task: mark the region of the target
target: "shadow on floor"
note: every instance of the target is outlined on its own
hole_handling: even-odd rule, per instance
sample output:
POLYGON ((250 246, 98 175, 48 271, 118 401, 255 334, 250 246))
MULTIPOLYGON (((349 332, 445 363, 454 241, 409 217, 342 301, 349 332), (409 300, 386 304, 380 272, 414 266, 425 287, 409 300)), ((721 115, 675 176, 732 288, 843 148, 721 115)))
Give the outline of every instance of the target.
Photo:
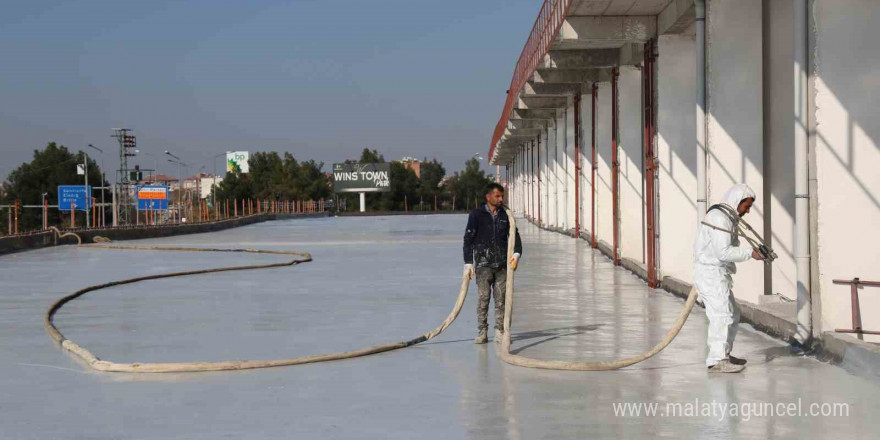
POLYGON ((524 350, 550 341, 564 337, 582 334, 588 331, 594 331, 602 325, 584 325, 580 326, 558 328, 519 333, 511 336, 511 342, 539 338, 546 338, 509 351, 513 354, 518 354, 524 350))

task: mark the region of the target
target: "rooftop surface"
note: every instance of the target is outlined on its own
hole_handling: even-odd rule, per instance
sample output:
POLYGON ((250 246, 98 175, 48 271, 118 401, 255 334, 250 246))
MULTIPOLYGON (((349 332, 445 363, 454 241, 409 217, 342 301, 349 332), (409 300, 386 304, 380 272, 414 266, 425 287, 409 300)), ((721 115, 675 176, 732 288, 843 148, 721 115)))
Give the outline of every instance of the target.
MULTIPOLYGON (((749 359, 748 369, 737 375, 708 375, 704 367, 706 322, 703 310, 696 308, 679 336, 666 350, 646 362, 614 372, 563 372, 528 369, 504 364, 496 357, 494 344, 474 345, 476 289, 473 285, 459 319, 435 340, 410 348, 353 360, 237 372, 140 375, 94 372, 53 344, 43 328, 42 315, 54 300, 88 285, 146 274, 284 260, 273 256, 106 250, 65 246, 0 256, 0 425, 3 438, 175 439, 256 438, 534 439, 539 438, 871 438, 880 433, 880 384, 811 358, 792 355, 786 344, 741 325, 733 354, 749 359), (798 404, 807 413, 812 404, 847 403, 849 416, 830 417, 713 414, 671 417, 665 404, 756 405, 798 404), (615 415, 615 404, 658 403, 657 416, 615 415)), ((269 222, 213 233, 126 242, 130 244, 279 249, 311 252, 315 261, 294 267, 223 273, 143 282, 90 293, 64 306, 54 321, 64 335, 102 358, 118 362, 206 361, 283 358, 348 350, 416 337, 439 324, 451 310, 460 282, 464 215, 300 219, 269 222)), ((651 288, 583 243, 521 222, 525 250, 517 275, 512 352, 545 359, 605 360, 638 354, 660 340, 677 317, 684 300, 651 288)))

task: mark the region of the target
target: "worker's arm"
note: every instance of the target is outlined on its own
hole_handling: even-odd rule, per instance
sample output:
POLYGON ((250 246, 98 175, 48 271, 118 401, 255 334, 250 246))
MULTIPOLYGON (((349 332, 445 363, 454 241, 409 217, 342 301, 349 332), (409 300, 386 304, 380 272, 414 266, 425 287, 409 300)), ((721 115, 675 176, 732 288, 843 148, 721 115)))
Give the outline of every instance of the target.
POLYGON ((517 228, 515 235, 515 239, 514 254, 518 254, 521 256, 523 251, 522 246, 521 238, 518 230, 517 228))
POLYGON ((473 264, 473 246, 475 238, 477 234, 477 221, 475 213, 471 212, 469 216, 467 225, 463 240, 463 256, 465 264, 473 264))

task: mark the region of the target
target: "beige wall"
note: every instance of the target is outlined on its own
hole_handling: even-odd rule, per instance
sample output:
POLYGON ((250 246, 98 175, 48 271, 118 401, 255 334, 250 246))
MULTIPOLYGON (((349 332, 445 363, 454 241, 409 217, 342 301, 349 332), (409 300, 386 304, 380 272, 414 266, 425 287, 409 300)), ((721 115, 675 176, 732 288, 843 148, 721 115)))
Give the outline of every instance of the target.
POLYGON ((611 245, 613 241, 611 178, 611 130, 612 124, 611 83, 607 82, 598 83, 597 122, 597 177, 596 230, 597 240, 602 240, 611 245))
POLYGON ((620 238, 621 256, 640 262, 645 262, 645 231, 644 220, 645 208, 643 194, 643 156, 642 71, 632 66, 624 66, 620 68, 619 87, 619 125, 620 135, 619 161, 620 165, 619 174, 620 226, 620 238))
MULTIPOLYGON (((818 227, 818 250, 821 303, 821 329, 827 331, 852 325, 848 286, 832 284, 832 280, 859 277, 865 280, 880 281, 880 159, 880 118, 877 111, 880 98, 880 29, 876 22, 876 12, 879 4, 872 0, 815 1, 814 12, 816 29, 813 66, 815 78, 815 145, 818 186, 818 227)), ((880 288, 868 287, 861 290, 860 299, 863 329, 880 330, 880 288)), ((867 336, 866 340, 878 342, 880 338, 867 336)))
POLYGON ((565 208, 565 230, 573 230, 575 223, 575 158, 574 154, 575 144, 575 125, 574 96, 568 96, 565 112, 566 128, 566 147, 564 157, 565 185, 564 200, 563 204, 565 208))
POLYGON ((590 227, 590 221, 592 213, 591 198, 591 183, 592 175, 591 171, 592 125, 592 106, 591 102, 592 98, 592 94, 583 94, 580 101, 581 107, 581 127, 580 159, 581 163, 580 168, 581 175, 580 192, 580 226, 582 231, 588 231, 590 227))
POLYGON ((765 2, 765 92, 764 108, 765 116, 765 140, 764 165, 766 177, 765 182, 765 236, 779 257, 773 264, 770 279, 765 288, 766 293, 778 293, 790 299, 796 299, 796 270, 793 253, 794 243, 795 178, 794 173, 794 95, 792 50, 793 44, 792 1, 770 1, 765 2))
POLYGON ((691 283, 693 268, 692 249, 694 233, 696 229, 696 141, 695 82, 696 68, 694 35, 686 35, 665 35, 660 37, 658 43, 657 76, 657 153, 659 162, 658 203, 658 222, 659 234, 658 247, 660 276, 671 276, 691 283))
MULTIPOLYGON (((709 105, 708 126, 708 205, 720 202, 728 189, 736 183, 747 183, 758 195, 755 206, 745 219, 757 229, 763 224, 764 203, 763 190, 763 143, 762 58, 763 54, 762 31, 762 0, 709 0, 708 4, 707 27, 707 58, 708 68, 707 81, 709 105)), ((734 291, 737 298, 757 303, 764 292, 764 268, 762 263, 750 261, 738 265, 738 272, 734 277, 734 291)))

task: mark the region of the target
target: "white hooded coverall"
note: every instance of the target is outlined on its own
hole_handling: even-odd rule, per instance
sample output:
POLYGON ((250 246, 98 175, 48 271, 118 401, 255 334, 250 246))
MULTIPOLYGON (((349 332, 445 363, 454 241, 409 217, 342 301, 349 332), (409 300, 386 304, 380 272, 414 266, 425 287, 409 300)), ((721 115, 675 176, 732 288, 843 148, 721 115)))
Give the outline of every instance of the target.
MULTIPOLYGON (((697 228, 696 239, 694 245, 694 278, 699 297, 703 301, 709 323, 707 342, 709 350, 705 366, 711 366, 729 356, 736 334, 740 316, 740 311, 732 292, 732 274, 736 273, 736 263, 751 259, 751 250, 739 247, 738 236, 711 228, 701 223, 697 228)), ((722 203, 736 211, 742 200, 756 197, 754 191, 745 184, 736 184, 727 192, 722 203)), ((735 225, 727 214, 718 209, 711 209, 705 216, 704 221, 724 230, 735 231, 735 225)), ((739 216, 734 221, 739 223, 739 216)))

